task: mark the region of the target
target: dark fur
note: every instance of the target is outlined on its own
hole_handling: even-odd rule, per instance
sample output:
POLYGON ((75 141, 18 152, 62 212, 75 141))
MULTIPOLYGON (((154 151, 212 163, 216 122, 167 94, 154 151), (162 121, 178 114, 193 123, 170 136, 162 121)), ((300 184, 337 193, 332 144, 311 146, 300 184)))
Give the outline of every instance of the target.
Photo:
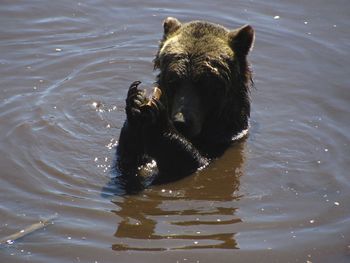
POLYGON ((155 177, 150 180, 159 183, 175 180, 192 173, 201 167, 206 166, 211 158, 219 156, 231 143, 233 137, 243 130, 247 129, 250 112, 249 92, 251 84, 251 74, 247 60, 247 56, 254 39, 254 30, 249 26, 230 31, 221 26, 205 22, 198 21, 182 24, 175 18, 167 18, 164 23, 164 35, 159 47, 154 63, 154 68, 160 70, 157 80, 157 85, 163 91, 160 100, 154 100, 154 105, 150 111, 145 112, 141 106, 147 99, 142 91, 137 88, 138 82, 133 83, 129 90, 126 107, 127 119, 121 132, 118 148, 118 167, 126 184, 127 188, 140 189, 145 185, 145 178, 141 176, 142 170, 149 170, 139 167, 154 159, 157 164, 157 170, 153 168, 149 169, 155 177))

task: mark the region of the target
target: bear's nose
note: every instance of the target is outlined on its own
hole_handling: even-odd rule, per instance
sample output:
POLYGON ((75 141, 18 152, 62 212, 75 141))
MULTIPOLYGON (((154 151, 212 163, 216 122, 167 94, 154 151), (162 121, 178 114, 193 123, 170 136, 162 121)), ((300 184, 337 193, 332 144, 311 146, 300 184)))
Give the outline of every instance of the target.
POLYGON ((187 133, 187 129, 188 129, 186 121, 184 116, 183 113, 179 112, 178 113, 174 115, 173 119, 173 123, 175 127, 178 131, 184 135, 187 133))
POLYGON ((179 112, 175 114, 173 118, 174 123, 185 123, 185 119, 183 113, 181 112, 179 112))

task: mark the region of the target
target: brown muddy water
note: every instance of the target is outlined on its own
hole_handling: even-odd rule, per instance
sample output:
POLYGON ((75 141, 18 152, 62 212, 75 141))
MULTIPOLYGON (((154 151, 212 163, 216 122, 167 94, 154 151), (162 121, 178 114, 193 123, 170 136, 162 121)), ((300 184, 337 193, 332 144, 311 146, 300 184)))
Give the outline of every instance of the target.
POLYGON ((119 1, 101 0, 81 1, 19 1, 1 0, 0 8, 0 240, 46 218, 55 217, 48 226, 0 247, 0 262, 163 262, 350 262, 350 105, 350 68, 350 4, 348 0, 289 1, 285 0, 253 1, 119 1), (152 61, 162 34, 162 20, 171 15, 183 21, 203 19, 233 28, 249 23, 256 29, 256 43, 250 58, 253 66, 256 89, 252 91, 252 112, 250 133, 247 139, 235 144, 207 169, 175 183, 152 187, 137 195, 123 197, 121 188, 111 183, 115 148, 124 119, 124 104, 127 88, 133 80, 142 80, 145 86, 152 84, 156 73, 152 72, 152 61))

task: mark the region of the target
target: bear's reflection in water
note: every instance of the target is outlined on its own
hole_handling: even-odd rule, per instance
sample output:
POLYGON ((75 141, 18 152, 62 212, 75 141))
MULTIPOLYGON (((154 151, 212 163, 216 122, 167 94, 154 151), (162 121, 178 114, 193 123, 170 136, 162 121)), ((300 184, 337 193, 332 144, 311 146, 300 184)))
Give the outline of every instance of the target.
POLYGON ((178 249, 193 249, 210 248, 233 249, 238 248, 235 238, 235 224, 242 221, 235 215, 238 202, 233 202, 240 199, 238 192, 240 183, 240 178, 244 172, 245 146, 245 139, 233 144, 220 159, 215 160, 209 167, 179 181, 169 184, 154 186, 137 195, 132 195, 116 197, 114 201, 117 207, 114 212, 120 220, 115 233, 116 241, 112 248, 116 250, 144 250, 156 251, 178 249))

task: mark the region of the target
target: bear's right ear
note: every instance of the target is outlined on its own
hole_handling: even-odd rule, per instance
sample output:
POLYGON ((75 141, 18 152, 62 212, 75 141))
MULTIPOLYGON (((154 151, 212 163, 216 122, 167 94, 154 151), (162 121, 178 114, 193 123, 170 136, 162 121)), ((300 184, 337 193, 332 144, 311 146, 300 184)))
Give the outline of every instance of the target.
POLYGON ((249 25, 246 25, 242 27, 230 32, 228 36, 229 38, 229 42, 234 51, 235 51, 243 55, 247 55, 252 48, 254 43, 255 33, 253 28, 249 25))
POLYGON ((164 35, 165 37, 179 29, 181 27, 181 23, 177 19, 172 17, 169 17, 165 19, 163 25, 164 31, 164 35))

